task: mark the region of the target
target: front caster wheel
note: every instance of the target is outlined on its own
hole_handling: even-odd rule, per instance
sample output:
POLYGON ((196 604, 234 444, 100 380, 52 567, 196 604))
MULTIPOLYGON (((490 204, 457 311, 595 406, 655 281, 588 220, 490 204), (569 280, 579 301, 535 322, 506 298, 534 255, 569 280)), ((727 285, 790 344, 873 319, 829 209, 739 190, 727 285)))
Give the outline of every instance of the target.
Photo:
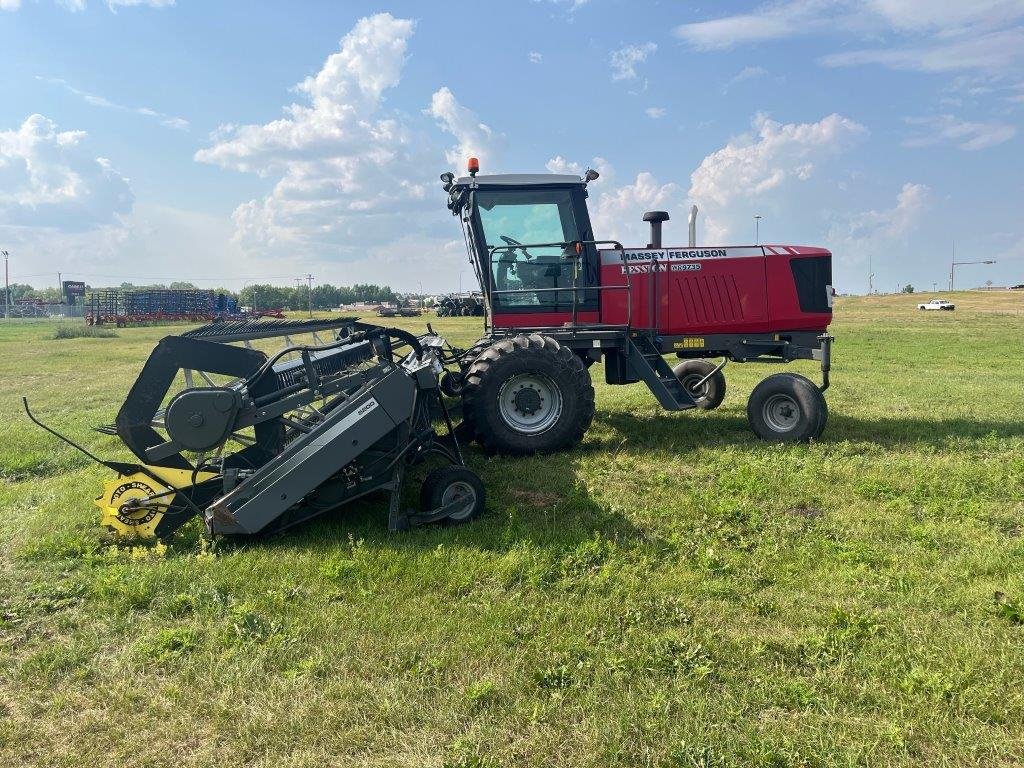
POLYGON ((828 413, 825 398, 815 384, 805 377, 790 373, 780 373, 768 377, 756 386, 750 396, 747 406, 748 421, 755 434, 763 440, 782 443, 805 442, 819 437, 825 426, 828 413))
POLYGON ((726 383, 724 375, 721 370, 715 371, 716 366, 705 360, 695 359, 682 362, 673 368, 673 373, 694 400, 698 408, 705 410, 712 410, 718 407, 723 401, 726 391, 726 383), (714 372, 703 384, 697 386, 700 381, 714 372))
POLYGON ((426 514, 455 502, 456 508, 444 518, 444 522, 451 524, 460 524, 465 523, 479 516, 483 510, 485 501, 485 492, 482 482, 477 474, 464 466, 452 465, 431 471, 425 479, 421 488, 420 499, 421 511, 426 514))

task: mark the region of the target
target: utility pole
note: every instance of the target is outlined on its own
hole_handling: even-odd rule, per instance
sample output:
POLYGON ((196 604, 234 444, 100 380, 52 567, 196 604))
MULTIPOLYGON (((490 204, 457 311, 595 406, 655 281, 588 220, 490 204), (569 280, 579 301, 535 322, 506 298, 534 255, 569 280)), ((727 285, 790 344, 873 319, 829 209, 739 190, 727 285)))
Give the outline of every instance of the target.
POLYGON ((9 273, 8 263, 9 259, 9 252, 3 249, 2 254, 4 258, 5 266, 5 319, 9 320, 10 316, 9 312, 10 302, 9 273))
POLYGON ((762 218, 762 215, 754 215, 755 225, 755 245, 760 245, 759 230, 759 223, 762 218))
POLYGON ((954 280, 955 252, 955 240, 951 240, 951 266, 949 286, 949 291, 952 292, 954 285, 954 280))
POLYGON ((873 292, 873 279, 872 256, 873 255, 869 254, 869 276, 868 274, 869 282, 869 288, 868 295, 871 295, 873 292))
POLYGON ((308 305, 308 309, 309 317, 312 318, 312 283, 315 277, 311 274, 307 274, 306 279, 307 283, 308 305))

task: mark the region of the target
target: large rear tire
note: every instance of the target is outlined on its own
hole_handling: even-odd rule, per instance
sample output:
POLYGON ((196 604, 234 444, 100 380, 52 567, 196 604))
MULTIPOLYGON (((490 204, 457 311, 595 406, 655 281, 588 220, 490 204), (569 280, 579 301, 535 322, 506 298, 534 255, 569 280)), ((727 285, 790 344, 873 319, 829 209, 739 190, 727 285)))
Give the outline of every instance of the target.
POLYGON ((720 406, 726 393, 726 380, 721 370, 715 371, 716 366, 706 360, 694 359, 681 362, 673 368, 673 372, 682 385, 690 394, 699 409, 712 410, 720 406), (698 388, 696 384, 713 372, 712 376, 698 388))
POLYGON ((492 343, 467 369, 463 391, 464 420, 473 426, 477 440, 487 452, 508 455, 526 455, 559 451, 578 444, 591 424, 594 414, 594 391, 589 373, 576 354, 553 339, 539 334, 522 334, 492 343))
POLYGON ((815 384, 805 377, 790 373, 779 373, 768 377, 756 386, 750 396, 747 406, 748 421, 756 435, 766 441, 782 443, 805 442, 819 437, 825 426, 828 414, 826 402, 823 395, 815 384))

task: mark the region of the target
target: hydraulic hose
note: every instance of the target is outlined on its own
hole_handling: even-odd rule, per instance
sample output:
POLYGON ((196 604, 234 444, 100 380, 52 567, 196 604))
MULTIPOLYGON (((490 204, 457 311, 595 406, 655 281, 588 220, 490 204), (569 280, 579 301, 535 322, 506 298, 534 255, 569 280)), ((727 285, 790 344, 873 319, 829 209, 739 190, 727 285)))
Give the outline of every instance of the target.
POLYGON ((410 345, 418 357, 423 356, 423 350, 418 338, 414 334, 399 328, 392 327, 382 328, 383 332, 392 337, 400 339, 410 345))

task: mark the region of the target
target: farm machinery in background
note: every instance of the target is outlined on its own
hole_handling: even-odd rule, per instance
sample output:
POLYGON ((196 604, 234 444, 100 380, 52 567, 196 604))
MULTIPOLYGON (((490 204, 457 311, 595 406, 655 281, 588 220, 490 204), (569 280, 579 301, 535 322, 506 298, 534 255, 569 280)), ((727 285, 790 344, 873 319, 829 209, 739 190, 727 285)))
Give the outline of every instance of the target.
POLYGON ((438 317, 450 317, 467 316, 482 317, 486 316, 486 308, 484 296, 481 292, 469 292, 467 293, 456 293, 445 295, 438 300, 435 310, 438 317))
POLYGON ((242 311, 233 296, 211 290, 193 289, 105 289, 88 291, 85 296, 85 317, 88 325, 98 325, 111 324, 120 327, 140 323, 181 321, 190 322, 203 322, 262 317, 284 318, 282 309, 271 309, 256 313, 242 311))
POLYGON ((396 304, 383 304, 378 307, 375 313, 380 317, 386 318, 395 317, 416 317, 422 315, 422 309, 411 304, 407 301, 401 300, 396 304))
POLYGON ((832 337, 826 332, 832 317, 831 253, 820 248, 780 245, 696 246, 692 214, 688 247, 663 247, 661 230, 668 213, 649 210, 650 242, 639 249, 594 237, 586 204, 588 184, 599 175, 478 175, 478 163, 471 159, 468 177, 441 176, 449 210, 460 220, 481 289, 485 334, 467 349, 453 347, 428 328, 421 336, 352 319, 218 322, 160 341, 106 433, 118 436, 139 462, 101 461, 70 440, 42 426, 118 474, 97 501, 107 525, 122 535, 166 536, 197 515, 211 534, 252 534, 284 529, 377 490, 390 491, 389 526, 397 530, 421 522, 470 520, 482 509, 484 492, 477 476, 465 466, 459 439, 475 439, 488 453, 523 455, 567 449, 582 440, 596 412, 590 368, 601 360, 607 384, 644 383, 665 410, 716 409, 724 399, 726 363, 820 361, 821 385, 794 373, 776 373, 759 382, 745 408, 753 433, 770 442, 798 442, 818 438, 826 424, 832 337), (449 464, 425 477, 419 513, 402 512, 398 496, 407 470, 433 454, 449 464), (284 349, 269 354, 257 347, 284 338, 284 349), (311 334, 309 342, 294 343, 293 335, 311 334), (680 358, 672 368, 664 357, 680 358))

